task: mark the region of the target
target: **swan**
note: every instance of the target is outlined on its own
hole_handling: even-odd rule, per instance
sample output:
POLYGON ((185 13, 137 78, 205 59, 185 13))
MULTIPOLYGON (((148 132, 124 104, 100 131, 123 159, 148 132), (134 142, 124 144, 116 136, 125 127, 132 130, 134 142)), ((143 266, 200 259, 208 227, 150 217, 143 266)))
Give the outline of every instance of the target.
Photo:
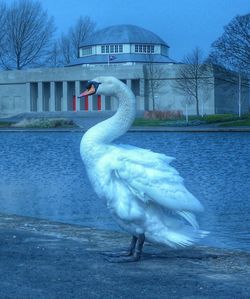
POLYGON ((99 198, 106 199, 107 207, 119 225, 133 236, 128 251, 109 255, 108 261, 115 262, 137 261, 141 258, 142 250, 145 239, 172 247, 187 246, 192 245, 196 240, 205 236, 206 232, 199 229, 195 214, 203 211, 203 206, 184 186, 182 176, 169 164, 174 158, 134 146, 111 144, 114 140, 125 133, 131 125, 135 117, 136 109, 135 97, 130 88, 115 77, 107 76, 102 76, 87 82, 86 89, 79 97, 96 94, 116 97, 119 102, 118 110, 112 117, 97 124, 89 129, 81 139, 80 148, 80 153, 90 181, 99 198))

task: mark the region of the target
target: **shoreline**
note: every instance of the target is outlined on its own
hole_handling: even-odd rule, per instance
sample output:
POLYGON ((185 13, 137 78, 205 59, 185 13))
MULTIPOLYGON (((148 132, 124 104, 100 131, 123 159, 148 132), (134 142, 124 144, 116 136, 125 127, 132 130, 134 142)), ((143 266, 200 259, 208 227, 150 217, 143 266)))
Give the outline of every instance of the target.
MULTIPOLYGON (((214 132, 250 132, 250 127, 196 127, 192 126, 188 127, 155 127, 152 126, 148 127, 132 127, 126 132, 185 132, 196 133, 203 132, 201 133, 209 132, 207 133, 214 132)), ((87 130, 88 129, 80 128, 26 128, 18 128, 6 127, 4 128, 0 128, 0 132, 86 132, 87 130)))
MULTIPOLYGON (((7 132, 5 131, 14 132, 23 132, 27 131, 34 132, 86 132, 89 128, 113 115, 115 113, 110 111, 105 113, 93 112, 89 113, 83 112, 45 112, 23 113, 15 115, 11 115, 4 117, 0 115, 0 121, 9 122, 9 125, 5 127, 0 127, 0 132, 7 132), (54 118, 61 119, 60 118, 73 121, 75 125, 74 127, 41 128, 16 127, 12 127, 11 123, 19 122, 25 119, 51 119, 56 119, 54 118)), ((196 124, 198 125, 191 124, 187 126, 186 125, 152 126, 143 125, 139 126, 134 125, 129 128, 128 132, 250 132, 250 126, 226 126, 224 127, 220 126, 224 122, 216 122, 218 123, 204 124, 196 124)), ((142 115, 137 115, 138 118, 142 115)))
MULTIPOLYGON (((93 232, 101 235, 105 234, 108 236, 113 235, 119 239, 130 238, 130 234, 124 231, 119 231, 93 227, 80 224, 64 222, 45 218, 40 218, 33 216, 28 216, 11 213, 0 212, 0 227, 5 228, 14 229, 33 232, 38 232, 42 234, 50 235, 55 236, 60 238, 77 239, 81 240, 84 232, 93 232)), ((246 253, 250 255, 250 249, 248 250, 238 248, 216 247, 205 245, 196 245, 189 247, 183 247, 188 249, 196 247, 200 249, 217 250, 223 252, 227 252, 246 253)), ((175 250, 179 252, 180 248, 174 249, 167 246, 151 243, 146 241, 147 246, 158 247, 164 250, 175 250)), ((99 249, 104 249, 101 245, 99 249)), ((83 238, 85 241, 87 239, 83 238)))
POLYGON ((122 233, 108 231, 28 217, 4 214, 0 214, 0 223, 1 229, 0 248, 1 264, 0 273, 2 278, 0 282, 0 293, 2 298, 136 298, 140 299, 151 298, 226 298, 248 298, 250 291, 249 279, 250 269, 250 252, 224 249, 201 246, 195 246, 177 250, 152 244, 146 242, 144 251, 141 260, 136 263, 124 263, 118 264, 108 263, 101 253, 129 245, 130 236, 122 233))

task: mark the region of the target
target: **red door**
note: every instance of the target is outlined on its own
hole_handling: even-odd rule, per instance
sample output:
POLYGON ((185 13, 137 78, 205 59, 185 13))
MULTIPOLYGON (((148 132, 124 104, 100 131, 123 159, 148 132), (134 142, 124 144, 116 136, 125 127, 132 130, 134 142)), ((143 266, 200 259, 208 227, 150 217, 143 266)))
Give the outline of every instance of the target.
POLYGON ((97 104, 98 108, 98 111, 101 111, 101 95, 98 95, 98 100, 97 104))
POLYGON ((85 96, 85 104, 84 108, 85 106, 85 111, 88 111, 89 109, 88 100, 88 96, 85 96))

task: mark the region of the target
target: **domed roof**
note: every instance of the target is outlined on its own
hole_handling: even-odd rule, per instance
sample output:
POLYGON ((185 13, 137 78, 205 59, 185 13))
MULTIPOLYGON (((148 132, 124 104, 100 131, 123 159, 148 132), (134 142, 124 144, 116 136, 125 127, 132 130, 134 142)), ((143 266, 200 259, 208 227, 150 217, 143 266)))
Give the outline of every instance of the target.
POLYGON ((143 44, 160 44, 168 46, 161 38, 154 33, 141 27, 133 25, 117 25, 115 26, 111 26, 98 31, 84 41, 81 45, 82 46, 100 45, 105 44, 136 44, 134 43, 143 44))

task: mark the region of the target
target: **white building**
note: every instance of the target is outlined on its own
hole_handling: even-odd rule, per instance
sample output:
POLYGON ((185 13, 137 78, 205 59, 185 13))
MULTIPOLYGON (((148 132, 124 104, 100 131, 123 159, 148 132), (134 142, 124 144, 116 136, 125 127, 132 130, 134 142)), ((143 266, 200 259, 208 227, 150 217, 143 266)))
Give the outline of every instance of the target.
MULTIPOLYGON (((142 111, 155 109, 162 110, 184 110, 188 101, 189 114, 195 114, 196 110, 194 101, 190 103, 189 95, 181 94, 174 86, 177 70, 184 66, 169 58, 169 46, 160 37, 148 30, 132 25, 121 25, 109 27, 99 31, 81 45, 79 52, 79 57, 76 61, 64 68, 46 68, 11 71, 0 71, 0 112, 5 113, 59 111, 73 111, 76 107, 77 111, 108 110, 114 110, 118 107, 116 101, 110 97, 103 97, 91 96, 85 102, 77 99, 75 107, 73 97, 79 95, 84 88, 86 81, 101 75, 112 75, 129 85, 135 94, 137 101, 137 109, 142 111), (152 82, 156 82, 152 91, 152 82)), ((223 75, 211 65, 207 75, 212 83, 200 90, 200 112, 205 114, 224 113, 238 113, 238 86, 227 81, 223 75)), ((248 112, 249 104, 248 89, 243 86, 241 90, 242 94, 241 113, 248 112)))

